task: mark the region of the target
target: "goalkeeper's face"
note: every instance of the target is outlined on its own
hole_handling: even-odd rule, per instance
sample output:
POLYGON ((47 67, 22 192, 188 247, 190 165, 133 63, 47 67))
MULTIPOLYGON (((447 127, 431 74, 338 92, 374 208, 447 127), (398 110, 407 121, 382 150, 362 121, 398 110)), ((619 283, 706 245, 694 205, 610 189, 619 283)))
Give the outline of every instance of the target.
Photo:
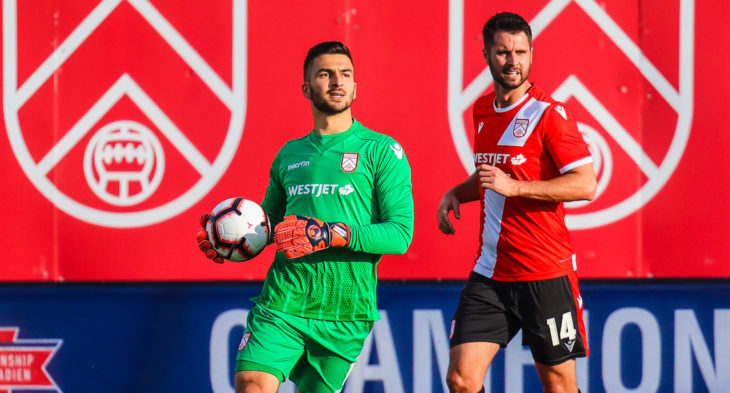
POLYGON ((303 95, 310 100, 315 108, 325 114, 332 115, 340 113, 349 109, 355 97, 357 85, 354 81, 354 71, 352 63, 346 55, 336 54, 324 54, 315 58, 308 73, 308 79, 302 84, 303 95))

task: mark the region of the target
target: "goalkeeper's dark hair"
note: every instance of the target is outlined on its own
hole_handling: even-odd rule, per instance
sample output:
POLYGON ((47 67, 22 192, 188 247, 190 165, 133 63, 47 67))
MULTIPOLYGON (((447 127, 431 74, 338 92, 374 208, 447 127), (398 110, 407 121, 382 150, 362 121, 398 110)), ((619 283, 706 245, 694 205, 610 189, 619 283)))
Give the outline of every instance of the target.
POLYGON ((305 82, 307 80, 307 76, 314 59, 319 56, 325 54, 339 54, 346 55, 352 63, 352 57, 350 51, 343 43, 336 41, 326 41, 315 45, 309 50, 305 59, 303 69, 305 82))
POLYGON ((499 31, 505 31, 511 33, 525 32, 531 47, 532 43, 532 34, 530 26, 520 15, 508 12, 501 12, 490 18, 485 24, 482 30, 482 32, 485 47, 488 51, 494 43, 494 35, 499 31))

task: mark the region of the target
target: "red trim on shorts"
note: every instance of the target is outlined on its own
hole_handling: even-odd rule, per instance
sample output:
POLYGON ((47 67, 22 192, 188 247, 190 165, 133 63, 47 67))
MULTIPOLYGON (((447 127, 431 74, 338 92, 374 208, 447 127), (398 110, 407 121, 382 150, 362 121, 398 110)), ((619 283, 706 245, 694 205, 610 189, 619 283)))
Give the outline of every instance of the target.
POLYGON ((585 349, 585 356, 589 356, 590 354, 587 337, 583 316, 583 311, 582 298, 580 294, 577 274, 573 271, 569 273, 568 272, 567 276, 570 282, 572 293, 573 293, 576 310, 577 315, 576 316, 578 324, 578 329, 584 345, 585 349))

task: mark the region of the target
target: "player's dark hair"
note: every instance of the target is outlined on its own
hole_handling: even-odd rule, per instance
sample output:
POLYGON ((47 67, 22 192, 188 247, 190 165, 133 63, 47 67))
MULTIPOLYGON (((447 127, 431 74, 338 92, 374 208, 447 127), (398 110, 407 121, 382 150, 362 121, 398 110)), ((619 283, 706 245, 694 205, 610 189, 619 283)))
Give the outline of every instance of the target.
POLYGON ((483 27, 482 32, 485 47, 488 51, 494 43, 494 35, 499 31, 505 31, 511 33, 524 32, 528 39, 529 44, 532 45, 532 35, 530 25, 518 14, 507 12, 502 12, 496 14, 487 21, 483 27))
POLYGON ((309 50, 305 59, 303 68, 304 74, 304 80, 307 80, 307 74, 315 58, 324 54, 339 54, 346 55, 352 63, 352 57, 350 51, 343 43, 336 41, 327 41, 315 45, 309 50))

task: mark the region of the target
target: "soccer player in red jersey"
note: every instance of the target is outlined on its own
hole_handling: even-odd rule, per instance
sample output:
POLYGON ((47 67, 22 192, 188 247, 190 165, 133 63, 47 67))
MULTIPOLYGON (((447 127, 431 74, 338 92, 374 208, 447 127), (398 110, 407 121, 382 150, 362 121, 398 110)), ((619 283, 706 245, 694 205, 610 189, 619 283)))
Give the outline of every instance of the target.
POLYGON ((463 290, 452 322, 450 358, 447 382, 452 393, 484 392, 483 381, 493 357, 522 329, 524 345, 529 345, 545 392, 579 393, 575 376, 575 359, 589 354, 582 316, 583 305, 578 286, 575 258, 565 223, 563 201, 591 200, 595 197, 596 179, 589 150, 568 107, 554 100, 543 90, 528 80, 533 55, 531 28, 523 18, 513 13, 499 13, 488 20, 483 29, 484 55, 494 80, 494 92, 478 99, 474 106, 474 159, 476 171, 464 181, 445 193, 438 208, 438 228, 445 234, 455 233, 448 213, 453 210, 455 218, 460 219, 459 204, 479 200, 481 205, 481 230, 475 266, 463 290))

